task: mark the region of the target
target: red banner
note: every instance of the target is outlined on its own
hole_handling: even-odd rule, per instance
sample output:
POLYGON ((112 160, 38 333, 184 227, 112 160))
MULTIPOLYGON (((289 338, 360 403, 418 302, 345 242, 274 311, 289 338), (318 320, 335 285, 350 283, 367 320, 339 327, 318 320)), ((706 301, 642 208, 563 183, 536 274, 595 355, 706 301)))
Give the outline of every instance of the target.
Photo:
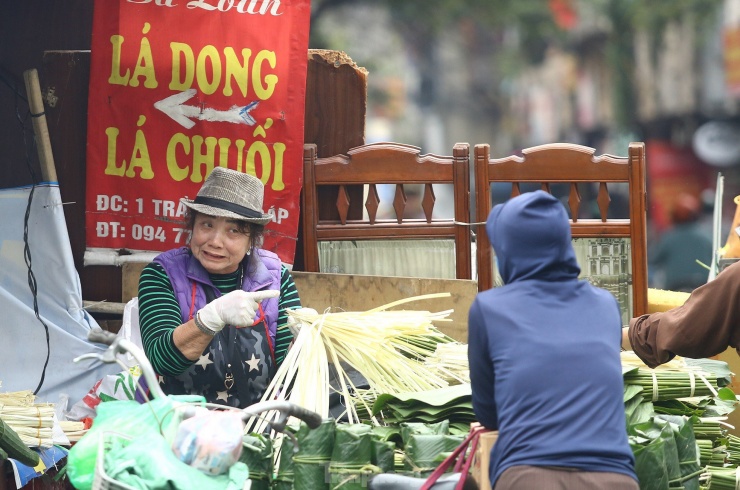
POLYGON ((274 251, 288 264, 293 264, 299 216, 299 198, 302 185, 302 153, 310 0, 95 0, 88 113, 87 156, 86 233, 87 247, 159 252, 187 243, 182 219, 186 211, 179 198, 194 198, 204 179, 216 165, 258 176, 265 185, 265 209, 275 217, 266 227, 264 248, 274 251))

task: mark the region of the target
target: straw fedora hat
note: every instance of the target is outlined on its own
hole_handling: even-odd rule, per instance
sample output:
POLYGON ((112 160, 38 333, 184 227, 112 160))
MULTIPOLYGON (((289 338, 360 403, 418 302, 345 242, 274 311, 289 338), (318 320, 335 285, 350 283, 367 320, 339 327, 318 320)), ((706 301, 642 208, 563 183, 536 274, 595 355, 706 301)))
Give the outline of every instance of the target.
POLYGON ((260 179, 245 173, 221 167, 215 167, 202 185, 195 199, 181 198, 180 202, 186 206, 198 212, 212 216, 237 219, 260 225, 264 225, 272 220, 272 215, 263 213, 264 186, 260 179))

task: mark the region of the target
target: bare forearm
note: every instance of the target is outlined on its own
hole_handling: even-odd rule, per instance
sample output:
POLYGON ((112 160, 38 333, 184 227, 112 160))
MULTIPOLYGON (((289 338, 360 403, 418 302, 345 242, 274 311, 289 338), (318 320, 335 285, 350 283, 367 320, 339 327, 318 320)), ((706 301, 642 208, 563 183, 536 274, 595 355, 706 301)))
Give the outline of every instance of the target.
POLYGON ((190 319, 189 321, 177 327, 173 332, 173 341, 175 345, 186 358, 190 360, 197 360, 213 339, 213 336, 201 332, 197 327, 194 319, 190 319))
POLYGON ((622 328, 622 335, 621 346, 622 350, 632 350, 632 347, 629 338, 629 328, 630 327, 626 326, 622 328))

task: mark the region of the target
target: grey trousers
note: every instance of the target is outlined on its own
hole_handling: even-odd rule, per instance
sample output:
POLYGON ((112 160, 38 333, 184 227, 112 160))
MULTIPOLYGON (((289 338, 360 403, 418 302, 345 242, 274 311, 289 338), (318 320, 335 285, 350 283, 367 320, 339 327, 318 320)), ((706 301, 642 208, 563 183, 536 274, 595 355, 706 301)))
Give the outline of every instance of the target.
POLYGON ((566 468, 540 467, 534 466, 515 466, 507 469, 503 472, 495 483, 494 490, 593 490, 597 489, 620 490, 639 490, 639 485, 636 480, 626 475, 619 473, 578 471, 566 468))

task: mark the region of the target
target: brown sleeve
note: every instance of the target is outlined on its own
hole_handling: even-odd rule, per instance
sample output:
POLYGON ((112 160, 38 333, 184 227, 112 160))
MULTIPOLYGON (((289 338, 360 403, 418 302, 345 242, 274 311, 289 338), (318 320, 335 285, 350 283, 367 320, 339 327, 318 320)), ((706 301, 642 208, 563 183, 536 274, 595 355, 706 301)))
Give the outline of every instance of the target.
POLYGON ((723 352, 728 346, 740 348, 740 261, 728 267, 712 281, 694 290, 684 305, 665 312, 655 313, 634 318, 629 323, 629 339, 633 350, 648 366, 653 367, 667 362, 676 355, 692 358, 704 358, 713 356, 723 352))

